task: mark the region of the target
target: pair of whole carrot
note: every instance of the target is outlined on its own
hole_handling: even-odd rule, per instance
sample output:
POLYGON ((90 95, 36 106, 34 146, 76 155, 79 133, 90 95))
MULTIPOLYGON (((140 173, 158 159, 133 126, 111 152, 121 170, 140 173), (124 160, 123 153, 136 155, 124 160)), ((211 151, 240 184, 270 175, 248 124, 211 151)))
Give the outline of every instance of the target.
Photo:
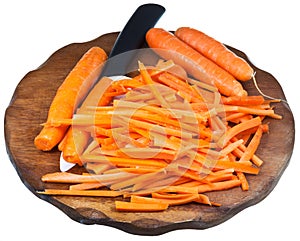
POLYGON ((245 81, 251 79, 254 73, 252 68, 244 59, 240 58, 218 41, 195 29, 186 27, 182 27, 176 30, 175 35, 161 28, 153 28, 148 31, 146 35, 146 39, 149 46, 155 50, 158 54, 167 59, 171 59, 176 63, 185 68, 187 72, 199 80, 215 85, 221 94, 228 96, 243 96, 247 94, 238 80, 245 81))

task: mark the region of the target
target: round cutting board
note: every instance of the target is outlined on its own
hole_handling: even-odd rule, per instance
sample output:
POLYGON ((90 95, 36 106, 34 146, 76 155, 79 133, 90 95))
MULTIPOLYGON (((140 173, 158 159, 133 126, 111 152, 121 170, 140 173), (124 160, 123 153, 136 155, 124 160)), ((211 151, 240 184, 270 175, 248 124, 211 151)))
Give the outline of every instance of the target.
MULTIPOLYGON (((114 201, 122 198, 79 197, 65 196, 47 196, 39 194, 35 191, 51 188, 51 184, 41 182, 41 176, 47 173, 59 171, 59 151, 55 149, 49 152, 43 152, 36 149, 33 143, 34 138, 39 132, 41 128, 40 124, 46 121, 48 109, 57 89, 69 72, 84 53, 92 46, 99 46, 109 53, 119 33, 109 33, 88 42, 71 44, 60 49, 51 55, 48 60, 37 69, 30 72, 19 82, 5 115, 5 136, 8 155, 18 174, 27 188, 38 197, 50 203, 60 209, 71 218, 81 223, 88 224, 101 224, 115 227, 130 233, 146 235, 158 235, 172 230, 186 228, 205 229, 221 223, 232 217, 242 210, 261 201, 272 191, 288 164, 293 150, 295 131, 293 115, 287 103, 283 102, 274 104, 277 113, 283 116, 283 120, 267 119, 263 120, 270 123, 270 133, 264 135, 260 146, 258 150, 257 155, 263 158, 264 162, 259 174, 255 176, 247 175, 250 185, 250 190, 245 192, 238 187, 231 190, 207 193, 210 199, 223 205, 219 207, 212 207, 196 204, 189 204, 170 208, 164 212, 142 213, 117 212, 114 207, 114 201)), ((284 93, 276 79, 270 74, 256 67, 250 63, 256 72, 256 77, 259 87, 265 94, 278 98, 285 99, 284 93)), ((242 84, 250 94, 259 94, 251 80, 242 84)), ((245 54, 233 48, 228 47, 240 56, 249 61, 245 54)), ((72 172, 80 171, 80 167, 73 167, 72 172)))

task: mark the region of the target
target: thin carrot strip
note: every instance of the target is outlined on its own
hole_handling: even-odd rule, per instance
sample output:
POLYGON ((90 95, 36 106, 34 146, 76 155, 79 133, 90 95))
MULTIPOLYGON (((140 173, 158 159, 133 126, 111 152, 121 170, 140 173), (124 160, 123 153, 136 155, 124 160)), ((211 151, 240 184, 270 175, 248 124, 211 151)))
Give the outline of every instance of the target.
POLYGON ((106 185, 108 183, 109 183, 113 182, 117 180, 119 181, 128 178, 132 176, 132 174, 124 172, 110 174, 102 175, 93 174, 83 175, 76 174, 63 172, 56 172, 54 173, 50 173, 42 176, 42 178, 41 178, 43 182, 60 183, 93 183, 98 181, 99 182, 106 185))
POLYGON ((237 176, 238 178, 241 182, 241 187, 243 191, 245 191, 249 190, 249 184, 247 180, 245 175, 243 175, 245 174, 241 172, 237 172, 237 176))
POLYGON ((173 193, 157 192, 153 192, 151 195, 152 198, 170 199, 178 199, 185 198, 191 196, 191 194, 189 193, 173 193))
POLYGON ((224 148, 221 151, 220 155, 223 157, 227 155, 232 152, 232 151, 240 146, 244 141, 242 140, 238 140, 234 142, 229 144, 224 148))
POLYGON ((262 127, 260 125, 250 142, 240 159, 240 161, 246 161, 250 160, 256 151, 260 143, 261 138, 263 133, 262 127))
MULTIPOLYGON (((213 85, 206 83, 196 80, 195 80, 191 78, 187 78, 187 81, 194 86, 198 88, 194 88, 197 90, 205 90, 213 93, 218 91, 218 89, 213 85)), ((203 92, 201 92, 202 94, 200 95, 203 95, 203 92)), ((207 98, 206 99, 207 101, 207 98)))
POLYGON ((116 183, 110 186, 111 189, 116 190, 120 190, 124 188, 129 187, 137 183, 142 183, 148 180, 153 180, 157 175, 161 175, 161 171, 159 169, 157 172, 144 174, 145 175, 141 175, 131 176, 133 177, 129 179, 121 182, 116 183))
POLYGON ((137 174, 143 174, 156 172, 160 169, 159 168, 149 167, 128 167, 126 168, 113 168, 104 172, 103 174, 107 174, 121 172, 127 172, 137 174))
POLYGON ((235 175, 234 177, 233 173, 224 173, 226 174, 214 175, 209 175, 202 180, 202 183, 208 182, 210 183, 223 181, 227 180, 231 180, 234 179, 235 175))
POLYGON ((122 116, 123 117, 119 117, 119 118, 124 120, 128 122, 128 123, 140 128, 153 131, 154 132, 156 132, 164 134, 172 135, 184 138, 191 139, 193 139, 192 138, 194 134, 186 131, 173 129, 172 128, 160 126, 144 121, 132 119, 122 116))
POLYGON ((96 183, 82 183, 71 185, 69 186, 69 190, 83 190, 96 189, 104 186, 104 185, 98 182, 94 182, 96 183))
POLYGON ((167 164, 163 162, 153 159, 136 159, 132 158, 114 157, 110 156, 94 155, 84 155, 83 157, 82 155, 82 160, 86 162, 110 163, 114 165, 142 166, 162 167, 165 167, 167 164))
POLYGON ((156 188, 156 191, 159 191, 164 188, 168 186, 173 183, 177 178, 178 180, 178 176, 173 176, 169 174, 167 175, 164 173, 158 173, 154 176, 153 180, 152 178, 148 178, 141 182, 134 184, 132 188, 132 192, 139 192, 151 189, 156 188))
POLYGON ((150 88, 155 98, 159 101, 160 105, 165 107, 169 107, 169 105, 162 96, 155 85, 155 82, 154 82, 143 64, 144 63, 138 62, 140 72, 142 76, 142 77, 147 85, 149 85, 150 88))
MULTIPOLYGON (((194 199, 190 196, 194 194, 185 194, 171 193, 173 194, 167 193, 163 193, 153 192, 151 196, 157 200, 158 199, 170 199, 174 200, 179 199, 185 199, 189 198, 193 199, 193 201, 204 204, 211 205, 213 205, 212 204, 207 196, 203 194, 197 194, 198 198, 194 199)), ((178 203, 177 204, 178 206, 178 203)))
POLYGON ((218 145, 221 146, 226 145, 232 138, 238 134, 243 131, 259 125, 261 124, 261 120, 259 117, 255 117, 255 118, 249 120, 234 126, 227 131, 220 139, 218 142, 218 145))
POLYGON ((225 120, 228 121, 235 122, 233 123, 238 123, 237 119, 238 119, 246 115, 247 115, 247 114, 239 112, 227 112, 226 117, 225 115, 225 120))
POLYGON ((115 197, 120 196, 123 194, 120 192, 109 190, 71 190, 53 189, 46 189, 43 191, 38 191, 39 194, 48 195, 61 195, 80 196, 85 196, 104 197, 115 197))
POLYGON ((168 204, 162 203, 135 203, 120 201, 115 201, 115 207, 117 211, 136 212, 148 212, 163 211, 167 209, 168 208, 168 204))
POLYGON ((101 174, 105 172, 107 170, 113 167, 111 166, 113 165, 106 164, 102 164, 94 163, 88 162, 90 163, 86 163, 85 168, 90 172, 96 174, 101 174))
POLYGON ((186 96, 191 96, 191 101, 194 102, 202 102, 203 100, 199 94, 188 84, 182 80, 171 74, 167 72, 162 73, 164 74, 158 75, 160 76, 156 79, 160 82, 176 90, 181 92, 186 96))
POLYGON ((152 203, 168 204, 169 206, 180 205, 192 202, 193 201, 199 199, 199 198, 198 194, 190 194, 189 196, 181 198, 175 199, 171 199, 155 198, 145 197, 133 195, 131 197, 130 202, 135 203, 152 203))
POLYGON ((71 173, 65 172, 53 172, 55 173, 50 173, 43 175, 41 179, 43 182, 62 183, 74 183, 93 182, 93 183, 98 180, 97 179, 96 177, 91 175, 89 176, 85 176, 78 174, 71 173))
POLYGON ((188 193, 193 194, 198 193, 197 190, 198 189, 193 187, 189 187, 173 186, 169 186, 160 190, 162 192, 169 192, 173 193, 171 192, 182 193, 188 193))
POLYGON ((230 189, 234 187, 240 186, 241 185, 241 181, 239 180, 229 180, 227 181, 218 182, 207 184, 202 184, 198 186, 198 193, 203 193, 213 191, 217 191, 230 189))
MULTIPOLYGON (((239 158, 241 158, 241 155, 242 157, 244 151, 245 151, 247 147, 243 144, 241 144, 238 148, 233 151, 234 155, 235 155, 239 158)), ((251 160, 256 166, 260 167, 263 163, 263 162, 259 157, 254 154, 253 153, 251 160)), ((234 141, 238 139, 235 136, 232 140, 234 141)))
POLYGON ((281 118, 278 114, 278 117, 274 112, 274 110, 270 109, 261 109, 248 107, 240 106, 228 105, 224 105, 223 107, 226 112, 234 111, 244 113, 257 115, 268 116, 272 117, 276 119, 280 119, 281 118))
POLYGON ((232 168, 236 171, 244 172, 245 173, 257 175, 259 173, 259 169, 255 167, 249 166, 243 163, 239 162, 234 162, 218 160, 215 165, 214 167, 216 168, 220 168, 225 169, 232 168))
POLYGON ((263 96, 234 96, 226 97, 222 96, 222 103, 226 105, 248 105, 246 106, 253 105, 260 105, 264 103, 264 99, 263 96))

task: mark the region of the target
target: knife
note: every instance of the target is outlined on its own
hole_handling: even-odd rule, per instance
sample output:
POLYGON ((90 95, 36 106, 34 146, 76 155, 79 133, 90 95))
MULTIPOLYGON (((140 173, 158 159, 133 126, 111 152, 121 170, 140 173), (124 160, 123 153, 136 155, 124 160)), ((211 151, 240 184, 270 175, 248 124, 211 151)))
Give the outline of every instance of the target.
POLYGON ((165 8, 163 6, 156 4, 145 4, 138 7, 129 20, 123 29, 118 36, 111 51, 104 67, 103 67, 101 75, 99 76, 99 80, 104 76, 125 75, 127 66, 134 54, 134 51, 130 52, 132 50, 139 49, 144 45, 145 41, 145 36, 148 30, 153 27, 163 14, 165 12, 165 8), (119 55, 126 52, 126 55, 119 55), (121 57, 114 57, 118 55, 121 57))
MULTIPOLYGON (((133 50, 141 48, 145 43, 145 36, 147 32, 150 28, 154 27, 156 23, 163 14, 165 12, 165 8, 163 6, 156 4, 145 4, 140 6, 139 6, 130 18, 125 26, 118 36, 111 51, 105 64, 100 75, 95 83, 101 80, 102 76, 113 76, 124 75, 128 72, 126 70, 129 62, 134 56, 134 52, 133 50), (121 54, 126 52, 125 56, 121 54)), ((72 168, 76 164, 70 163, 65 161, 61 154, 60 159, 60 169, 62 172, 67 171, 72 168)))

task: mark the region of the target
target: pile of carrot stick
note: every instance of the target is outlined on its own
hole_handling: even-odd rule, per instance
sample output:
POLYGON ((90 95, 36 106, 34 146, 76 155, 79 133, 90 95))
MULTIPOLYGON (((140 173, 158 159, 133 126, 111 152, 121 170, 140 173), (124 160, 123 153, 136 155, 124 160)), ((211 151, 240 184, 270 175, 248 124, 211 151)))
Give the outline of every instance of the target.
MULTIPOLYGON (((115 201, 116 211, 133 211, 148 212, 165 210, 169 207, 193 202, 213 206, 223 205, 209 199, 209 192, 241 187, 244 192, 251 188, 247 175, 259 175, 260 167, 264 161, 256 153, 261 141, 262 136, 270 131, 268 124, 263 122, 265 118, 281 119, 281 116, 275 113, 273 103, 281 100, 267 100, 261 95, 249 96, 240 83, 253 77, 253 71, 246 61, 235 55, 219 42, 195 29, 187 28, 179 28, 174 35, 162 29, 153 28, 145 35, 149 46, 162 57, 154 66, 145 66, 143 62, 138 62, 138 74, 134 77, 113 81, 106 76, 89 91, 90 87, 95 80, 95 73, 99 74, 106 57, 97 46, 88 51, 76 65, 77 69, 85 69, 88 73, 90 83, 80 82, 77 87, 86 92, 76 98, 70 97, 67 82, 74 77, 67 77, 64 83, 65 87, 59 89, 55 96, 42 130, 35 140, 36 147, 45 151, 57 145, 65 160, 85 167, 86 172, 79 174, 68 172, 58 172, 45 174, 42 178, 42 182, 70 184, 68 189, 46 189, 38 193, 49 195, 64 195, 113 197, 122 196, 124 200, 115 201), (66 97, 64 107, 73 109, 60 111, 56 109, 62 96, 66 97), (96 61, 94 65, 84 66, 87 61, 96 61), (206 51, 211 47, 215 51, 206 51)), ((76 75, 76 69, 69 74, 76 75)))

